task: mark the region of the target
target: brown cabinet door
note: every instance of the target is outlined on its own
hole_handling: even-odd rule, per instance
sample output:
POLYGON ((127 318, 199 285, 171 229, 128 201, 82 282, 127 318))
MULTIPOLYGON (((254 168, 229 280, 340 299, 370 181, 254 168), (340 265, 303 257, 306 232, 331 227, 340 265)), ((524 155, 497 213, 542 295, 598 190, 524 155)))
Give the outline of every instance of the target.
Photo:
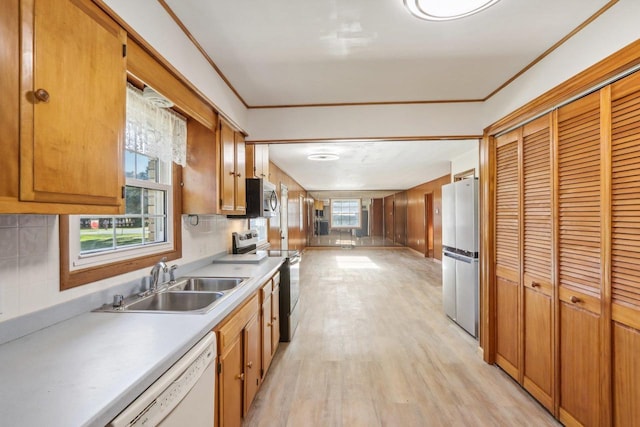
POLYGON ((238 132, 235 132, 235 167, 236 175, 234 207, 235 211, 239 214, 246 212, 246 182, 245 171, 246 167, 245 162, 245 140, 243 135, 238 132))
POLYGON ((496 363, 514 378, 519 379, 520 365, 519 361, 520 289, 520 182, 519 159, 519 130, 504 135, 496 139, 496 221, 495 225, 496 267, 496 357, 496 363))
POLYGON ((262 306, 263 315, 262 318, 262 362, 263 378, 266 373, 270 365, 272 357, 272 324, 273 326, 272 317, 272 296, 271 293, 265 295, 262 306))
POLYGON ((221 119, 219 132, 220 154, 221 157, 220 162, 221 167, 220 172, 220 209, 224 212, 233 212, 235 208, 235 144, 234 130, 225 122, 221 119))
POLYGON ((88 0, 71 1, 23 0, 21 6, 23 52, 21 70, 20 200, 114 206, 116 214, 122 204, 124 130, 125 126, 126 60, 123 54, 126 37, 126 32, 88 0))
POLYGON ((241 427, 242 423, 243 409, 242 405, 244 388, 243 357, 242 345, 243 339, 239 335, 232 345, 227 347, 224 355, 221 356, 221 370, 219 375, 220 383, 218 401, 220 405, 219 416, 219 425, 226 427, 241 427))
POLYGON ((604 279, 601 262, 603 247, 601 220, 602 197, 601 184, 601 142, 600 93, 594 93, 559 109, 558 114, 557 166, 558 186, 558 281, 560 300, 559 320, 560 324, 560 394, 559 398, 560 420, 566 423, 578 422, 584 425, 599 425, 602 408, 600 391, 607 383, 599 381, 603 363, 608 362, 600 357, 602 350, 600 301, 604 279))
POLYGON ((215 151, 215 132, 194 120, 189 120, 187 128, 187 166, 183 167, 182 174, 183 181, 182 196, 183 212, 189 214, 213 214, 217 212, 218 199, 216 189, 216 175, 218 170, 215 151))
POLYGON ((273 290, 271 305, 272 307, 272 320, 271 343, 271 353, 273 357, 278 347, 280 338, 280 321, 281 321, 279 312, 280 302, 280 286, 275 286, 273 290))
POLYGON ((611 164, 612 168, 611 191, 612 195, 611 266, 611 287, 613 330, 613 403, 614 425, 619 426, 635 425, 640 418, 640 365, 637 361, 640 350, 640 265, 637 260, 640 255, 640 79, 640 73, 636 73, 613 84, 611 90, 612 103, 611 108, 611 164))
POLYGON ((261 339, 261 330, 259 320, 259 316, 255 315, 248 323, 245 327, 243 332, 244 348, 244 369, 245 377, 243 415, 246 415, 260 386, 261 372, 261 349, 260 345, 261 339))
POLYGON ((552 195, 553 181, 552 176, 551 113, 528 124, 523 127, 522 169, 523 229, 523 363, 523 386, 549 410, 554 411, 553 394, 554 390, 553 347, 553 291, 552 268, 553 249, 552 208, 552 195))

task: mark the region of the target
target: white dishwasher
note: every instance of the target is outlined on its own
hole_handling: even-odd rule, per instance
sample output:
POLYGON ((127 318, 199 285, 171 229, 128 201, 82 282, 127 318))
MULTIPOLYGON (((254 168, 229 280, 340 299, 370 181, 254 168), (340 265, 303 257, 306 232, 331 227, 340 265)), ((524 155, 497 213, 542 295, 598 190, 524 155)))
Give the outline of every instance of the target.
POLYGON ((190 350, 153 384, 112 421, 109 425, 113 427, 136 426, 191 427, 211 427, 214 423, 215 374, 216 340, 214 332, 210 332, 190 350))

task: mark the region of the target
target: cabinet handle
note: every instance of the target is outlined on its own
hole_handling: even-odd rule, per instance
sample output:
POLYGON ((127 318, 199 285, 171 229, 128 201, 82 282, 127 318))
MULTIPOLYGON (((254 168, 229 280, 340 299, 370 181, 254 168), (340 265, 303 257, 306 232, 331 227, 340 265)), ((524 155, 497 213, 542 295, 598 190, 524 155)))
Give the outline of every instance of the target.
POLYGON ((245 377, 245 374, 243 373, 241 373, 236 376, 236 379, 238 379, 242 381, 244 381, 245 377))
POLYGON ((573 303, 578 303, 583 301, 579 298, 575 296, 571 296, 570 301, 573 303))
POLYGON ((241 173, 238 173, 237 176, 239 178, 242 176, 241 173))
POLYGON ((252 368, 253 364, 252 360, 251 362, 250 360, 247 364, 248 369, 249 368, 252 368))
POLYGON ((48 92, 44 89, 40 88, 41 89, 37 89, 34 93, 35 98, 39 101, 46 103, 48 103, 50 98, 50 96, 48 92))
POLYGON ((270 323, 269 321, 267 324, 268 327, 271 327, 272 325, 271 321, 270 323))
POLYGON ((236 174, 235 173, 234 171, 230 171, 229 174, 230 175, 232 176, 236 174))
POLYGON ((540 284, 534 281, 531 282, 531 287, 534 288, 535 288, 540 286, 540 284))
POLYGON ((276 319, 278 318, 274 316, 272 319, 274 321, 278 320, 276 319))

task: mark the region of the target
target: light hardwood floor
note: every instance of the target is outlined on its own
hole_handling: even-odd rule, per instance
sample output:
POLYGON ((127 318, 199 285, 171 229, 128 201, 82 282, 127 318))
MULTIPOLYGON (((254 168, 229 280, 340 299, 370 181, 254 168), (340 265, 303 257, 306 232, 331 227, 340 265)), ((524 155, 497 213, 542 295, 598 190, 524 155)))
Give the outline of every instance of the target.
POLYGON ((301 276, 301 320, 292 343, 281 343, 264 383, 245 419, 244 426, 549 426, 560 425, 522 389, 497 368, 481 361, 475 340, 446 318, 441 307, 441 265, 406 249, 310 250, 304 252, 301 276))

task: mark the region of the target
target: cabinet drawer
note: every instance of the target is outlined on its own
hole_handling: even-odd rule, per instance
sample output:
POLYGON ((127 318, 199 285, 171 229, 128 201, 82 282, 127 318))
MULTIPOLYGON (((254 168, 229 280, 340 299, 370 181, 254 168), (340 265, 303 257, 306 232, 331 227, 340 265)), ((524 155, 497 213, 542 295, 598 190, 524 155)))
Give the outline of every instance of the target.
POLYGON ((218 327, 214 328, 218 333, 218 353, 223 354, 227 346, 231 345, 236 339, 250 319, 259 311, 259 305, 258 296, 256 292, 241 308, 230 314, 218 327))
POLYGON ((261 301, 263 301, 272 293, 273 287, 273 283, 272 279, 270 279, 262 286, 261 291, 261 301))

